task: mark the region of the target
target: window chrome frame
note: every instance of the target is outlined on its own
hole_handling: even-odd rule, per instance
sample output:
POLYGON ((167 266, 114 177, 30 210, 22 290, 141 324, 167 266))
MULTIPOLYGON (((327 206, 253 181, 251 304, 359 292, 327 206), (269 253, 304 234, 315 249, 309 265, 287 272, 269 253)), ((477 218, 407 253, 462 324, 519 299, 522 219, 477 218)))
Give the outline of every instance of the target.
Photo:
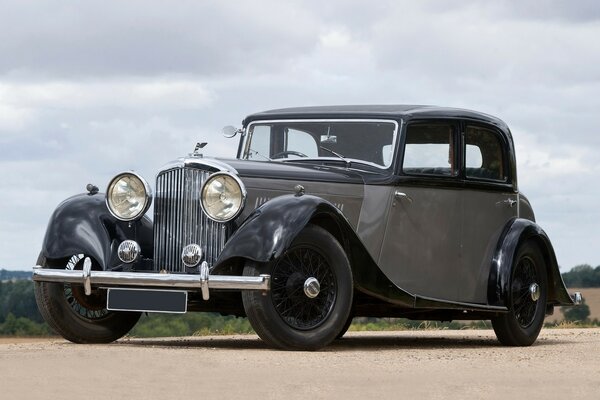
MULTIPOLYGON (((391 144, 392 148, 392 156, 389 165, 386 166, 364 160, 344 157, 343 160, 371 166, 383 170, 388 170, 392 169, 398 152, 397 145, 399 139, 400 125, 397 120, 393 119, 373 118, 325 118, 317 119, 311 118, 309 119, 295 118, 292 119, 257 120, 250 122, 245 129, 243 137, 245 141, 239 159, 242 160, 253 161, 243 157, 248 154, 253 132, 252 131, 253 125, 265 125, 279 123, 323 123, 327 122, 342 123, 346 122, 353 123, 386 123, 393 124, 394 128, 393 133, 393 140, 391 144)), ((322 161, 342 160, 341 158, 333 157, 308 157, 302 159, 302 161, 309 160, 322 161)), ((274 159, 271 162, 278 162, 282 163, 290 160, 274 159)), ((260 162, 266 162, 261 159, 260 162)))

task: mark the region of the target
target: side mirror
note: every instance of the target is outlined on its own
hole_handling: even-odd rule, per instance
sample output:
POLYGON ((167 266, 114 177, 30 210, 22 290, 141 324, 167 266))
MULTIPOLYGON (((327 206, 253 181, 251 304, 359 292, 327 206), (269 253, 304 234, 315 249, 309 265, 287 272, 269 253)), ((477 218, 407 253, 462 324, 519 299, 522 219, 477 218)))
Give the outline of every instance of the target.
POLYGON ((234 126, 226 126, 222 129, 222 133, 224 137, 229 138, 235 137, 239 132, 242 132, 242 129, 235 128, 234 126))

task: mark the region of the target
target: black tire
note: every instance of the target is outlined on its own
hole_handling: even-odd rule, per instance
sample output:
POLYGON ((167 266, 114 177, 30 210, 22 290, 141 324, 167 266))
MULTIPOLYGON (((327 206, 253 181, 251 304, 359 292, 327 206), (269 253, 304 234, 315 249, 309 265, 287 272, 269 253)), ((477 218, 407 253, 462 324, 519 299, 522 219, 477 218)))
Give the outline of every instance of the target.
POLYGON ((265 343, 272 347, 288 350, 316 350, 331 343, 341 331, 348 319, 352 305, 353 291, 353 279, 348 259, 342 247, 330 233, 317 226, 309 225, 296 237, 287 251, 278 259, 266 264, 247 263, 244 269, 244 275, 255 276, 262 274, 271 274, 271 289, 267 291, 243 291, 242 296, 244 308, 252 327, 265 343), (311 277, 316 278, 321 286, 317 296, 312 298, 305 294, 304 284, 311 277))
POLYGON ((336 339, 343 339, 341 338, 345 335, 349 328, 352 323, 353 319, 354 318, 353 313, 350 313, 345 324, 344 325, 341 330, 336 337, 336 339))
POLYGON ((533 241, 527 241, 520 246, 517 252, 511 273, 510 290, 507 296, 507 304, 509 308, 509 312, 492 319, 492 325, 500 343, 507 346, 529 346, 535 342, 543 325, 545 314, 548 289, 546 264, 538 246, 533 241), (537 284, 539 288, 539 297, 537 301, 533 299, 530 289, 532 284, 537 284))
MULTIPOLYGON (((75 343, 107 343, 115 341, 129 332, 140 318, 141 313, 133 312, 116 312, 106 310, 106 290, 94 289, 90 296, 86 296, 82 285, 42 282, 35 282, 34 289, 36 301, 41 314, 50 327, 66 339, 75 343)), ((71 257, 58 265, 48 263, 45 259, 38 260, 38 264, 45 268, 82 269, 85 256, 81 254, 71 257)))

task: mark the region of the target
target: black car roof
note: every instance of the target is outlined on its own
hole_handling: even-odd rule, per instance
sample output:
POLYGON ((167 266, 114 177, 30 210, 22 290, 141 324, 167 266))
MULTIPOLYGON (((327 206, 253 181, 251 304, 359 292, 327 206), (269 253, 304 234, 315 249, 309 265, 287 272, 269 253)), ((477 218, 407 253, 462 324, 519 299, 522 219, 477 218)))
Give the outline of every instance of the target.
POLYGON ((503 129, 508 130, 507 125, 501 120, 493 116, 480 112, 464 109, 445 107, 422 105, 343 105, 339 106, 319 106, 287 108, 270 110, 252 114, 246 117, 243 121, 244 126, 253 121, 260 120, 283 119, 299 118, 303 119, 308 118, 379 118, 406 119, 423 117, 424 118, 461 118, 478 120, 490 123, 503 129))

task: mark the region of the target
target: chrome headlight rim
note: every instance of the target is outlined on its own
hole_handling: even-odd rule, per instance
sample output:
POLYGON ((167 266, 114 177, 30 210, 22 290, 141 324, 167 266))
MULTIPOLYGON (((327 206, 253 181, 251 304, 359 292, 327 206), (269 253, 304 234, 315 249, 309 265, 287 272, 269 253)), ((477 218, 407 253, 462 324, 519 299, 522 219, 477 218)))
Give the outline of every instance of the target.
POLYGON ((107 207, 111 215, 117 219, 121 221, 127 222, 136 220, 142 217, 147 212, 151 205, 153 196, 152 195, 152 190, 149 184, 143 177, 136 173, 132 171, 126 171, 120 173, 116 175, 109 181, 106 192, 105 201, 107 207), (142 209, 135 215, 131 217, 124 217, 117 214, 112 208, 109 200, 110 196, 111 189, 118 180, 125 176, 132 176, 137 179, 141 182, 144 188, 144 205, 142 209))
POLYGON ((247 192, 245 186, 241 180, 238 176, 228 172, 223 171, 219 171, 214 173, 209 176, 207 180, 203 183, 200 189, 200 202, 201 208, 204 214, 211 220, 215 222, 221 223, 225 223, 231 221, 239 216, 239 215, 245 207, 247 192), (206 210, 204 202, 204 192, 206 187, 212 180, 216 179, 221 176, 225 176, 231 178, 236 182, 240 189, 241 197, 240 205, 238 210, 230 217, 225 219, 221 219, 215 218, 206 210))

